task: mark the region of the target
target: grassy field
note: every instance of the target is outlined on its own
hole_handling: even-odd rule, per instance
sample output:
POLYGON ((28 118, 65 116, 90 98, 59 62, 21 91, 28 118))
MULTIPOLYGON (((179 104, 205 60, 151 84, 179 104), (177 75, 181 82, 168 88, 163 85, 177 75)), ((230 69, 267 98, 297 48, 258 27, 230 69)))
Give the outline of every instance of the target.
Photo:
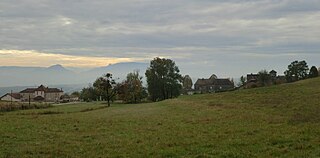
POLYGON ((52 106, 48 103, 34 103, 34 102, 29 105, 30 104, 26 102, 20 103, 22 102, 14 102, 4 101, 0 101, 0 112, 6 112, 19 110, 24 109, 22 110, 31 109, 42 109, 51 107, 52 106))
POLYGON ((0 157, 227 157, 298 157, 320 157, 320 77, 291 84, 216 94, 185 96, 175 99, 156 103, 132 105, 116 104, 109 108, 105 108, 103 103, 87 103, 56 106, 48 109, 28 110, 0 113, 0 157))

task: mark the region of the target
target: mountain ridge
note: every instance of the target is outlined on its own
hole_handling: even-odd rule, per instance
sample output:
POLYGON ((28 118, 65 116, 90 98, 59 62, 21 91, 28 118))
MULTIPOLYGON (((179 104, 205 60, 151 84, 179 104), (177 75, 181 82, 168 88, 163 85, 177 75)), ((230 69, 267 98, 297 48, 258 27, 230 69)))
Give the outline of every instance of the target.
POLYGON ((118 63, 100 67, 96 67, 91 69, 78 72, 76 72, 65 67, 63 65, 57 64, 47 67, 34 67, 12 66, 0 66, 0 87, 11 87, 31 85, 38 85, 42 84, 49 85, 59 85, 82 84, 86 84, 93 83, 95 79, 104 74, 108 72, 112 73, 116 77, 124 79, 127 74, 137 69, 139 69, 143 77, 144 73, 148 66, 148 63, 136 62, 124 62, 122 63, 118 63))

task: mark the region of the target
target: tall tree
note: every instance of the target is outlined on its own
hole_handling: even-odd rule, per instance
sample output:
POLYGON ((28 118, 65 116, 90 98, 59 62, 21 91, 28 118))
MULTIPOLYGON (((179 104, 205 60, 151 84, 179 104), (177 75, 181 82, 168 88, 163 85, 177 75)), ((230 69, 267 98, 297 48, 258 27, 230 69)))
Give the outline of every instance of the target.
POLYGON ((170 59, 160 58, 156 57, 158 58, 156 58, 150 62, 150 66, 147 70, 145 74, 147 78, 148 90, 150 96, 152 101, 158 101, 167 99, 179 96, 181 91, 182 85, 181 87, 182 77, 179 73, 180 72, 179 68, 176 66, 175 62, 170 59))
POLYGON ((116 83, 114 79, 113 78, 111 73, 107 73, 107 74, 100 77, 94 82, 93 86, 97 89, 100 94, 100 95, 103 99, 107 100, 107 104, 109 108, 110 107, 110 103, 114 98, 116 95, 116 83))
POLYGON ((292 82, 294 81, 306 79, 308 76, 308 71, 309 69, 307 64, 306 61, 295 61, 288 65, 288 70, 287 70, 284 72, 287 80, 288 82, 292 82))
POLYGON ((138 103, 142 101, 142 99, 146 98, 147 96, 146 90, 143 86, 142 77, 140 76, 138 71, 134 71, 134 72, 128 74, 125 81, 123 82, 119 85, 120 87, 118 92, 120 100, 121 99, 127 103, 138 103))
POLYGON ((314 66, 312 66, 309 73, 309 77, 312 78, 320 76, 319 75, 318 73, 319 73, 317 68, 314 66))
POLYGON ((259 78, 258 76, 258 80, 261 85, 261 86, 265 86, 271 83, 271 77, 267 70, 261 70, 258 74, 259 78))

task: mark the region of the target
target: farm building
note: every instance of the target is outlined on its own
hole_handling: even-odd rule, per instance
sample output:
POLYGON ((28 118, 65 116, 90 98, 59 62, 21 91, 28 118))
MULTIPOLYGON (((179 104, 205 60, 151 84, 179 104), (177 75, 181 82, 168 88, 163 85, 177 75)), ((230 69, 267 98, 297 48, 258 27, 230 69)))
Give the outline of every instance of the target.
POLYGON ((20 92, 21 97, 21 101, 29 101, 29 97, 31 101, 42 102, 57 102, 59 101, 61 96, 63 95, 63 91, 60 89, 56 88, 52 88, 46 87, 42 85, 37 88, 28 88, 20 92))
POLYGON ((21 101, 21 97, 20 93, 8 93, 6 94, 0 98, 0 100, 4 101, 8 101, 19 102, 21 101))
POLYGON ((217 75, 213 75, 208 79, 198 79, 195 84, 194 87, 196 92, 197 91, 203 93, 208 93, 214 92, 225 91, 234 89, 234 83, 232 82, 228 79, 220 79, 215 76, 217 75))

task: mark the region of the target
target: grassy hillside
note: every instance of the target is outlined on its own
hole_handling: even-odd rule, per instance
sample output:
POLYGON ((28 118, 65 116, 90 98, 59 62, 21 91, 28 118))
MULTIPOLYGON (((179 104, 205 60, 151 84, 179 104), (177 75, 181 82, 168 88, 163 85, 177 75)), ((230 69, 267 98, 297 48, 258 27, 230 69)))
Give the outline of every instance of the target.
POLYGON ((320 78, 289 84, 270 87, 207 95, 184 96, 177 99, 157 103, 132 105, 117 104, 110 108, 104 108, 102 103, 85 103, 77 105, 69 105, 57 106, 49 109, 31 110, 0 113, 0 157, 300 157, 320 157, 320 78))

